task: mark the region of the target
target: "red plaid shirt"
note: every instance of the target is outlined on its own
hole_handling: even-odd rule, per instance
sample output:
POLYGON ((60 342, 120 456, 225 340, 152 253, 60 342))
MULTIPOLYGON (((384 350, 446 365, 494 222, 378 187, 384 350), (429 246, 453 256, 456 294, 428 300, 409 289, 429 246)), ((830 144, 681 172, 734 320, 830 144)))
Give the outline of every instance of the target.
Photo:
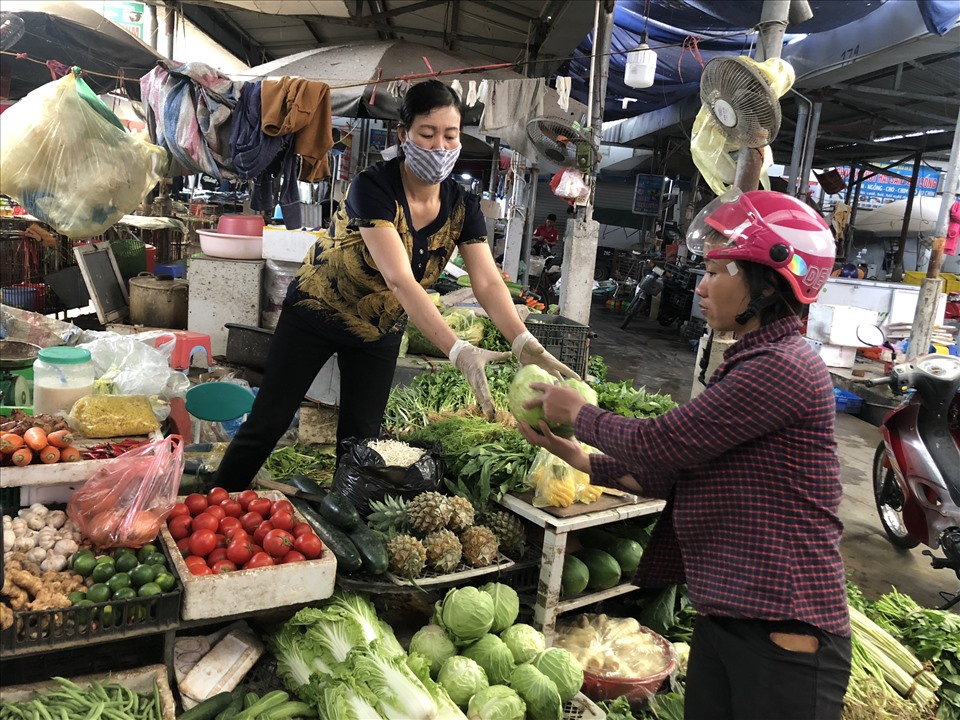
POLYGON ((834 429, 835 401, 827 367, 800 336, 800 321, 794 318, 774 322, 744 337, 728 350, 702 395, 657 419, 633 420, 586 405, 576 418, 576 437, 605 454, 590 457, 592 481, 617 487, 619 478, 630 473, 641 485, 645 495, 668 501, 643 557, 636 582, 649 586, 688 582, 691 601, 700 614, 740 618, 802 621, 844 637, 850 634, 843 564, 839 548, 842 526, 838 513, 842 490, 834 429))

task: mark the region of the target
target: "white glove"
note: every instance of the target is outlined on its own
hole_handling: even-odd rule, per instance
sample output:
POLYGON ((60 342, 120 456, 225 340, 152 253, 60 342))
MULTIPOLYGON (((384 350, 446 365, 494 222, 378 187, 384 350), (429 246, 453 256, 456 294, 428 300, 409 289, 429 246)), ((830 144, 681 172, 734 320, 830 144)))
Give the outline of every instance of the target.
POLYGON ((471 387, 484 414, 489 418, 493 417, 495 410, 485 373, 485 367, 487 363, 507 360, 511 357, 511 353, 490 351, 479 348, 459 338, 451 349, 448 357, 458 370, 462 372, 471 387))
POLYGON ((554 376, 580 379, 579 375, 544 349, 544 348, 528 329, 516 337, 512 344, 512 351, 517 357, 521 365, 533 364, 537 365, 554 376))

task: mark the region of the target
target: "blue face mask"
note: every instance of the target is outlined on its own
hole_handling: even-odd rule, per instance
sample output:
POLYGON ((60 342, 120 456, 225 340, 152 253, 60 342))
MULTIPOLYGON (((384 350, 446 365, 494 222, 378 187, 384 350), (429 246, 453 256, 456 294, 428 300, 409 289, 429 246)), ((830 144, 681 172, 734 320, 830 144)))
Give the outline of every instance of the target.
POLYGON ((431 150, 423 148, 415 143, 408 137, 403 144, 404 160, 407 166, 419 180, 428 184, 438 184, 450 176, 457 161, 461 150, 460 146, 452 150, 431 150))

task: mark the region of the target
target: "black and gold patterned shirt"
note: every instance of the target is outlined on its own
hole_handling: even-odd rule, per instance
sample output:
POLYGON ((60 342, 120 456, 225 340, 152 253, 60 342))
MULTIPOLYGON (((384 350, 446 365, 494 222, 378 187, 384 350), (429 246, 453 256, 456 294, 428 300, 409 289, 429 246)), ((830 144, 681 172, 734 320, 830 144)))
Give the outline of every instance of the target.
POLYGON ((364 343, 398 337, 405 321, 405 312, 378 269, 360 233, 362 227, 390 227, 396 229, 405 247, 415 279, 425 288, 435 283, 458 245, 487 242, 486 227, 477 199, 468 196, 457 182, 448 177, 440 185, 441 205, 437 219, 419 230, 414 230, 409 221, 410 214, 401 180, 399 159, 378 163, 363 171, 352 181, 340 209, 333 218, 330 229, 314 244, 289 288, 287 301, 322 330, 337 331, 364 343))

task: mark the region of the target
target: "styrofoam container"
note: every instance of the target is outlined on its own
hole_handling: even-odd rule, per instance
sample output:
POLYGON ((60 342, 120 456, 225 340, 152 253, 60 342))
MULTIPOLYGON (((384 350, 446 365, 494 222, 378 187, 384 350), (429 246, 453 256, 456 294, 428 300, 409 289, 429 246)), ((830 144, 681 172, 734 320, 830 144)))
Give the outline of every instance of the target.
POLYGON ((307 253, 319 237, 327 231, 289 230, 282 227, 276 227, 266 226, 263 231, 262 258, 290 262, 303 263, 307 253))
MULTIPOLYGON (((160 536, 169 551, 184 586, 181 615, 184 620, 224 617, 252 611, 273 609, 325 599, 333 594, 337 563, 333 552, 325 548, 321 556, 314 560, 227 572, 218 575, 200 576, 193 575, 186 566, 173 538, 164 524, 160 536)), ((258 495, 274 500, 285 499, 281 493, 259 490, 258 495)), ((298 523, 305 520, 295 511, 298 523)))
POLYGON ((821 343, 857 347, 865 347, 858 339, 857 329, 861 325, 877 325, 879 321, 878 311, 843 305, 831 305, 816 303, 810 306, 806 336, 821 343))
POLYGON ((828 367, 851 368, 855 365, 857 350, 855 347, 837 345, 825 343, 820 346, 820 356, 828 367))
POLYGON ((259 236, 234 235, 222 233, 212 230, 197 230, 200 240, 201 250, 208 256, 228 259, 255 260, 261 259, 263 238, 259 236))

